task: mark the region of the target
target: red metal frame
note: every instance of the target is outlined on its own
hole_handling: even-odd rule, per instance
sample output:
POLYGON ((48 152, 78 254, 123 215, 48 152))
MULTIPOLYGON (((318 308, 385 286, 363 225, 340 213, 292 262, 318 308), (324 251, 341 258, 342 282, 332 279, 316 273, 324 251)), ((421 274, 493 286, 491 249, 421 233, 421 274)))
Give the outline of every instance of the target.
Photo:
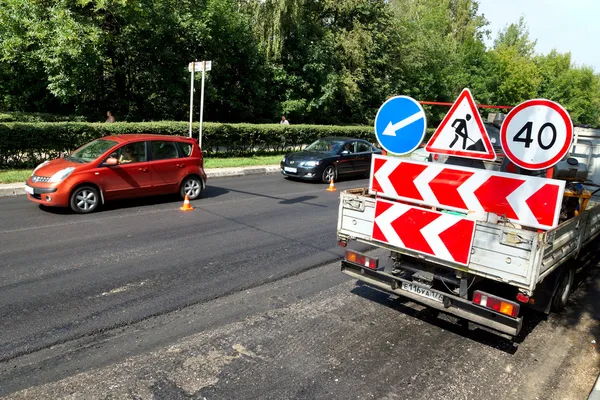
MULTIPOLYGON (((514 106, 492 105, 476 104, 477 109, 478 108, 499 109, 510 109, 514 108, 514 106)), ((438 105, 447 106, 451 106, 455 103, 448 102, 444 102, 424 101, 419 101, 420 104, 425 105, 438 105)))

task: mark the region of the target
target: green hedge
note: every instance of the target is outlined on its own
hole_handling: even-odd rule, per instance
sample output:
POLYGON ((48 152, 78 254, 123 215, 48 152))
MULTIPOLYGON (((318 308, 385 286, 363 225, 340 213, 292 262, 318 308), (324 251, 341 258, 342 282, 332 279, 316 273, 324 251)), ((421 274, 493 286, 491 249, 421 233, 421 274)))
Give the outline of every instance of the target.
POLYGON ((65 116, 47 113, 35 113, 13 112, 4 112, 0 111, 0 122, 70 122, 85 122, 86 118, 82 116, 65 116))
MULTIPOLYGON (((0 168, 33 166, 46 159, 60 156, 96 138, 111 135, 133 133, 145 133, 187 136, 189 124, 185 122, 164 121, 164 122, 130 123, 96 123, 74 122, 40 123, 0 123, 0 168)), ((296 149, 321 137, 330 136, 343 136, 361 138, 372 142, 376 141, 372 127, 364 126, 281 125, 277 124, 260 125, 252 124, 231 124, 205 123, 203 127, 203 150, 208 157, 217 155, 224 156, 233 156, 248 155, 270 151, 284 151, 290 149, 296 149)), ((194 137, 198 137, 198 123, 193 125, 194 137)))

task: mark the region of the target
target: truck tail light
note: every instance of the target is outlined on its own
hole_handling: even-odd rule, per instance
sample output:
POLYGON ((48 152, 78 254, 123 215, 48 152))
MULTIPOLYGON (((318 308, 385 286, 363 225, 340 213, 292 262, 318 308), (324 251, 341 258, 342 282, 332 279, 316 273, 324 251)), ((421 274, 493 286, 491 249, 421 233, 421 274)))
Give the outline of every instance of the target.
POLYGON ((506 315, 516 318, 519 312, 520 306, 519 304, 479 291, 475 291, 473 297, 473 303, 506 315))
POLYGON ((351 262, 356 263, 368 268, 376 270, 378 266, 378 259, 369 257, 355 251, 351 250, 346 250, 345 255, 345 260, 351 262))
POLYGON ((526 295, 519 292, 516 297, 517 301, 521 302, 526 304, 530 302, 530 297, 526 295))

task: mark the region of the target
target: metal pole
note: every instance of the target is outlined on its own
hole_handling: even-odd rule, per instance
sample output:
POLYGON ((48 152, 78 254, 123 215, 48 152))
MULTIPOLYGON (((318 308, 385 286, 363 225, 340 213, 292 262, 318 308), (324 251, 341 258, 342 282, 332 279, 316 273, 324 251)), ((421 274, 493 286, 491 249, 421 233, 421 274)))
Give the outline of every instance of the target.
POLYGON ((190 102, 190 116, 189 129, 189 133, 190 139, 192 136, 192 132, 193 112, 193 101, 194 95, 193 97, 194 91, 194 79, 195 63, 196 62, 192 63, 191 77, 191 81, 190 102))
POLYGON ((205 72, 206 66, 206 61, 202 61, 202 73, 201 94, 200 116, 199 138, 199 147, 202 148, 202 141, 203 119, 203 115, 204 93, 205 72))

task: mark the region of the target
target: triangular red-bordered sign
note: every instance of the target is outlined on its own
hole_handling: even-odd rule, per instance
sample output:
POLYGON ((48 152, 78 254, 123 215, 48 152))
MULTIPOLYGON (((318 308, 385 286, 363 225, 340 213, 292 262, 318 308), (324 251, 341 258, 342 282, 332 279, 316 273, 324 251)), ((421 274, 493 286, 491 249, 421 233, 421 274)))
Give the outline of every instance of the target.
POLYGON ((489 137, 486 131, 482 120, 477 109, 472 95, 468 88, 465 88, 458 97, 440 124, 427 144, 425 148, 426 152, 450 155, 460 157, 494 161, 497 158, 489 137))

